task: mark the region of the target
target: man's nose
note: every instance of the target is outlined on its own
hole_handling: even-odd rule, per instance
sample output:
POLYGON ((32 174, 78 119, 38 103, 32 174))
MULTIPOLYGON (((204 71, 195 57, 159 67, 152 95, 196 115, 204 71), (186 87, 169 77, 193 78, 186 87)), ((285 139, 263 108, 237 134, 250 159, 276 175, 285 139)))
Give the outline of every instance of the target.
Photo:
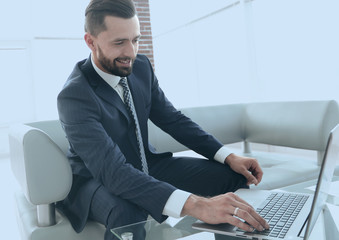
POLYGON ((129 42, 128 41, 128 45, 127 43, 124 49, 124 55, 125 55, 129 57, 134 58, 136 56, 138 49, 138 45, 137 43, 129 42))

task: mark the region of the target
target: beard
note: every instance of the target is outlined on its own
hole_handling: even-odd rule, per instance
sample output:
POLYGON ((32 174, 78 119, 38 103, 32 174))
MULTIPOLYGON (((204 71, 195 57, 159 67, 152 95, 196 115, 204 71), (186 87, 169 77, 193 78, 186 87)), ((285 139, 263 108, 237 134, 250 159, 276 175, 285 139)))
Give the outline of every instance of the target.
POLYGON ((103 52, 99 46, 98 45, 98 50, 99 54, 98 61, 105 70, 110 73, 116 76, 125 77, 126 77, 132 73, 133 64, 135 59, 129 58, 128 57, 124 58, 118 58, 111 60, 104 55, 103 52), (115 62, 119 60, 123 60, 122 61, 126 60, 130 60, 132 62, 131 67, 118 67, 115 62))

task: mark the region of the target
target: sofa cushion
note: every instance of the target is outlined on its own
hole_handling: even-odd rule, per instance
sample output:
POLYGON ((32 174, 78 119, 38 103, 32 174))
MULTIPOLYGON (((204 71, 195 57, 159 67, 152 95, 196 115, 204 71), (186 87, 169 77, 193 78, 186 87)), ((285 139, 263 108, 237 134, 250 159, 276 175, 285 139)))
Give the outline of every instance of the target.
POLYGON ((320 167, 317 163, 317 160, 306 157, 281 153, 265 152, 255 152, 255 151, 250 154, 246 154, 246 156, 253 157, 257 159, 261 166, 263 170, 264 174, 263 178, 261 182, 258 186, 251 186, 251 188, 256 189, 274 189, 310 180, 317 178, 319 173, 320 167))

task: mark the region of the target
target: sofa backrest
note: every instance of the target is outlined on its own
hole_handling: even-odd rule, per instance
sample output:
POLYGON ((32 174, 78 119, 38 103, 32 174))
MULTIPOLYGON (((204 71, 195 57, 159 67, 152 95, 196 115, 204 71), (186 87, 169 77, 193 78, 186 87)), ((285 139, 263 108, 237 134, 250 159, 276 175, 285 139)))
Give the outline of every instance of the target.
MULTIPOLYGON (((205 130, 213 135, 223 143, 226 144, 234 143, 243 141, 311 150, 320 151, 324 151, 326 146, 328 136, 331 129, 339 123, 339 109, 336 101, 300 101, 298 102, 274 102, 258 103, 240 104, 187 108, 181 109, 182 112, 196 122, 205 130)), ((159 152, 168 151, 176 152, 188 149, 177 142, 167 134, 163 132, 157 127, 153 123, 149 123, 149 138, 150 142, 159 152)))
MULTIPOLYGON (((224 144, 239 142, 243 141, 244 137, 243 115, 245 110, 245 104, 228 104, 230 105, 210 106, 187 108, 180 109, 181 112, 201 126, 206 131, 212 134, 224 144)), ((149 120, 149 142, 155 147, 158 152, 163 152, 167 151, 176 152, 187 150, 186 147, 179 143, 166 133, 161 130, 151 122, 149 120)))
POLYGON ((243 116, 246 136, 244 140, 252 142, 289 147, 319 151, 324 151, 326 147, 327 142, 330 131, 339 123, 339 115, 338 104, 334 101, 300 101, 298 102, 279 102, 257 103, 252 103, 247 105, 243 116))

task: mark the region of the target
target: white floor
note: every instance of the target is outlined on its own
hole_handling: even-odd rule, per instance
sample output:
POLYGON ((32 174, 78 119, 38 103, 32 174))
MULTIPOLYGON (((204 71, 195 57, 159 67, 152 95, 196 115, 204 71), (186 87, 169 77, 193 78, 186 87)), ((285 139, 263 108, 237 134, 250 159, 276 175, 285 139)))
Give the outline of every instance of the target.
POLYGON ((16 217, 14 197, 14 192, 18 190, 18 185, 12 173, 10 166, 9 159, 0 159, 0 188, 2 193, 0 199, 0 240, 20 240, 20 234, 17 225, 16 221, 16 217))

